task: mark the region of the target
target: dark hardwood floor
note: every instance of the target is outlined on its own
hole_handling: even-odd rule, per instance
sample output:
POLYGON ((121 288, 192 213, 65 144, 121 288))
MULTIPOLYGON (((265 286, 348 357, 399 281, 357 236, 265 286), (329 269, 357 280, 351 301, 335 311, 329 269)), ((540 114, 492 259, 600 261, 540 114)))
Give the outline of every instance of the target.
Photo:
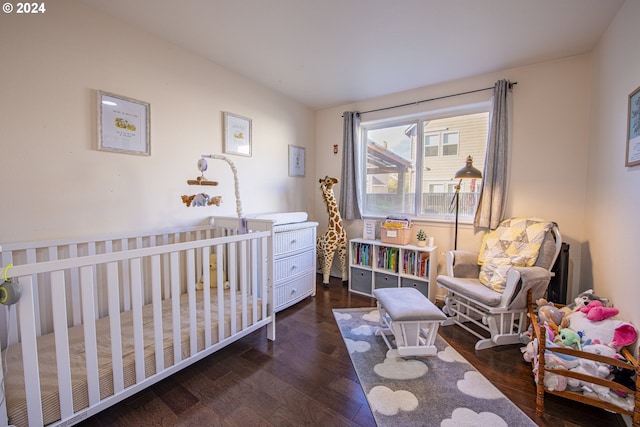
MULTIPOLYGON (((254 333, 126 400, 84 421, 81 426, 293 426, 307 425, 330 426, 375 426, 374 420, 333 317, 331 308, 375 306, 373 299, 349 293, 338 279, 333 279, 329 290, 318 286, 316 296, 278 313, 276 342, 267 341, 265 329, 254 333)), ((553 396, 546 397, 546 412, 543 419, 535 416, 535 390, 529 366, 523 361, 518 345, 501 347, 478 352, 474 350, 475 338, 455 325, 439 329, 447 341, 540 426, 625 426, 618 416, 602 410, 553 396)))

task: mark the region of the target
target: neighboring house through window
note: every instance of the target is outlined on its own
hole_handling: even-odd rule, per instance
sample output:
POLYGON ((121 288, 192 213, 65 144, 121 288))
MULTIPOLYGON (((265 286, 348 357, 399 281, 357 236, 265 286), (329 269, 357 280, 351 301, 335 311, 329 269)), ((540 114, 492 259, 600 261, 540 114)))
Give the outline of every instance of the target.
MULTIPOLYGON (((457 182, 453 180, 455 172, 464 166, 468 155, 472 155, 475 168, 483 170, 487 139, 490 102, 458 108, 447 112, 428 112, 408 118, 393 118, 361 123, 361 133, 365 147, 362 161, 366 164, 365 185, 360 187, 366 192, 363 196, 365 216, 383 216, 401 214, 419 216, 429 219, 441 219, 450 218, 452 214, 451 204, 457 182)), ((473 218, 481 184, 480 180, 462 180, 460 197, 460 218, 469 220, 473 218)))

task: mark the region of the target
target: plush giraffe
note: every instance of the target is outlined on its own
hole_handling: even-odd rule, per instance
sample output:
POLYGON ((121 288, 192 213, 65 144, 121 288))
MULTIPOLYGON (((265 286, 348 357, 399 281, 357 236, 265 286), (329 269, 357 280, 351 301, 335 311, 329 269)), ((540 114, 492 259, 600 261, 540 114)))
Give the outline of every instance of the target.
POLYGON ((328 228, 325 233, 317 238, 317 256, 322 267, 323 277, 323 287, 329 287, 329 276, 335 252, 337 250, 339 255, 342 269, 342 279, 345 284, 348 280, 348 275, 346 262, 347 248, 347 244, 346 233, 343 227, 341 216, 338 207, 333 190, 333 186, 338 182, 338 179, 327 176, 319 180, 323 199, 326 205, 329 216, 328 228))

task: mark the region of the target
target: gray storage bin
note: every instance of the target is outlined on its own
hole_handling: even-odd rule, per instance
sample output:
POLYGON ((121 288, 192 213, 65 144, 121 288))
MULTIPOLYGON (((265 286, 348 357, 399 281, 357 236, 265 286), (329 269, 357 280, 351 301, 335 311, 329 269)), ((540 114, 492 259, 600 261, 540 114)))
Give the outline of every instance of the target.
POLYGON ((369 270, 367 270, 351 267, 351 279, 350 286, 351 290, 368 294, 372 294, 372 272, 369 270))
POLYGON ((428 291, 429 283, 427 282, 416 280, 412 278, 402 278, 401 282, 401 286, 404 287, 411 287, 415 288, 428 298, 429 294, 428 291))
POLYGON ((381 272, 376 272, 374 278, 375 276, 375 289, 385 288, 398 287, 398 278, 396 275, 383 273, 381 272))

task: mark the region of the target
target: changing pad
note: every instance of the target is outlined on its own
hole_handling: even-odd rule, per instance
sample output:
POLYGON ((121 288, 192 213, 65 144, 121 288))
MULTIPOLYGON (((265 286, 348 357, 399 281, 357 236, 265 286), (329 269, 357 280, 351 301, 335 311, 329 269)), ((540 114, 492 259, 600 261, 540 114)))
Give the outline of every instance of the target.
POLYGON ((274 221, 274 225, 288 224, 293 223, 305 222, 308 218, 308 214, 305 212, 286 212, 282 213, 277 213, 265 214, 259 215, 254 218, 261 219, 270 220, 274 221))

